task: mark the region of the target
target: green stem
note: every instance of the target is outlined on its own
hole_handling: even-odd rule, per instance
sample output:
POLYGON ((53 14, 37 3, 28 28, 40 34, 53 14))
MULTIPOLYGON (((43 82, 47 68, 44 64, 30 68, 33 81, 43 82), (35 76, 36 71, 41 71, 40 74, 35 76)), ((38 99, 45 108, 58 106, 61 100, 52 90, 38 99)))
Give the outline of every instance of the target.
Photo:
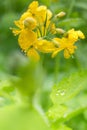
POLYGON ((46 13, 46 18, 44 24, 44 32, 43 36, 47 35, 44 33, 46 33, 46 29, 47 19, 47 15, 46 13))
POLYGON ((40 33, 40 34, 42 38, 42 33, 40 27, 38 25, 38 29, 40 33))
POLYGON ((70 6, 69 10, 68 11, 67 18, 69 18, 71 13, 72 13, 74 6, 76 1, 74 0, 72 0, 70 6))
POLYGON ((55 64, 54 68, 55 66, 54 71, 54 83, 56 84, 58 79, 58 75, 59 67, 59 56, 58 54, 55 58, 55 64))

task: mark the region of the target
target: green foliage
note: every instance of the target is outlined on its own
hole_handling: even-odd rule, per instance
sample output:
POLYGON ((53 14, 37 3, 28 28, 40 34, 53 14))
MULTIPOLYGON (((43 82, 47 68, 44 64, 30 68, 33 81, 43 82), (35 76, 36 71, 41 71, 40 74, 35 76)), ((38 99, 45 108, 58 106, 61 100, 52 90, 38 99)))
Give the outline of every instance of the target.
MULTIPOLYGON (((80 114, 80 113, 84 113, 82 112, 87 109, 87 102, 86 104, 87 97, 86 93, 87 89, 86 90, 87 80, 87 71, 81 71, 83 72, 78 72, 74 74, 73 73, 70 77, 66 77, 68 78, 62 80, 58 85, 54 86, 51 94, 51 98, 53 102, 53 105, 49 110, 47 114, 49 118, 51 121, 51 122, 54 126, 54 127, 58 126, 62 123, 63 123, 67 121, 69 122, 69 118, 70 119, 80 114)), ((85 130, 87 128, 83 129, 85 130)))
POLYGON ((33 107, 29 108, 28 106, 11 106, 9 107, 5 107, 5 108, 0 110, 0 129, 3 130, 25 130, 23 129, 27 130, 31 129, 32 130, 39 130, 37 129, 46 130, 50 130, 46 123, 45 122, 42 118, 40 114, 39 115, 38 111, 36 111, 33 107))
POLYGON ((66 30, 73 28, 81 30, 85 35, 86 39, 78 42, 78 48, 75 55, 71 59, 65 60, 62 53, 54 59, 50 58, 47 54, 41 57, 40 63, 34 63, 29 60, 20 50, 17 42, 17 38, 14 37, 9 27, 14 27, 14 20, 18 19, 20 15, 25 11, 28 5, 33 0, 0 0, 0 130, 86 130, 87 128, 87 57, 87 27, 87 0, 71 0, 73 1, 67 0, 38 0, 40 4, 44 4, 48 6, 53 12, 55 15, 61 11, 65 11, 67 15, 63 18, 57 20, 59 21, 55 24, 59 27, 61 27, 66 30))

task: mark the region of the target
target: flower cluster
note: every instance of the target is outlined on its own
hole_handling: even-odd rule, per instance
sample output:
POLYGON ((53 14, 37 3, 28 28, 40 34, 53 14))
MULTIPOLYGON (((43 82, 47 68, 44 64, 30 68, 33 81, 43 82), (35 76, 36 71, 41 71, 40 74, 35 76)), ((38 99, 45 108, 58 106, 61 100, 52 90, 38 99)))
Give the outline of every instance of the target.
POLYGON ((45 53, 52 53, 52 57, 55 57, 60 51, 64 50, 64 56, 65 58, 69 58, 74 52, 77 47, 73 44, 80 38, 83 39, 85 38, 84 34, 80 31, 76 31, 73 29, 72 29, 67 32, 66 33, 63 29, 57 28, 56 29, 55 20, 59 17, 61 17, 65 15, 65 13, 64 12, 60 12, 60 13, 54 16, 53 15, 51 11, 45 6, 41 5, 39 7, 38 1, 33 1, 29 6, 26 12, 23 13, 19 20, 15 21, 15 25, 19 28, 13 28, 12 30, 14 34, 15 35, 19 35, 18 40, 19 44, 21 48, 26 54, 28 56, 37 60, 41 59, 40 58, 40 52, 45 53), (63 34, 62 38, 56 37, 59 36, 55 34, 59 33, 63 34), (65 34, 67 35, 64 35, 65 34))

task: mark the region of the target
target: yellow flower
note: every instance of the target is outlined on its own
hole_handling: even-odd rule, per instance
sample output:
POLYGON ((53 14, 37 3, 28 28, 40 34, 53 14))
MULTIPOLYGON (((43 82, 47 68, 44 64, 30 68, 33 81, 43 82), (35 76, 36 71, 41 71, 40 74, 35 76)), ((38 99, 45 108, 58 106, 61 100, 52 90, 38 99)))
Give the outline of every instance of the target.
POLYGON ((14 21, 15 25, 19 28, 15 29, 17 28, 11 28, 13 33, 15 36, 21 33, 21 30, 25 28, 24 27, 23 23, 19 20, 18 21, 14 21))
POLYGON ((57 54, 58 53, 63 50, 64 50, 64 56, 65 58, 69 58, 72 53, 73 55, 75 48, 76 50, 76 46, 72 45, 75 43, 71 41, 73 40, 69 40, 68 38, 55 38, 53 39, 59 47, 56 48, 52 55, 52 57, 55 57, 57 54))
POLYGON ((35 29, 36 25, 37 25, 36 20, 32 17, 28 17, 24 20, 24 24, 25 28, 29 28, 27 29, 31 30, 35 29))
POLYGON ((50 20, 49 20, 52 16, 52 14, 50 10, 48 10, 46 6, 39 6, 38 2, 37 1, 33 1, 29 6, 28 10, 24 13, 22 15, 19 20, 15 21, 15 25, 19 28, 17 29, 12 29, 12 30, 14 34, 14 35, 18 35, 19 33, 18 41, 21 48, 24 52, 26 52, 27 55, 31 57, 35 57, 35 54, 37 58, 35 59, 39 59, 39 55, 37 51, 37 50, 44 53, 49 53, 53 51, 54 49, 54 44, 51 42, 44 39, 43 37, 46 35, 48 27, 50 23, 50 20), (32 30, 36 28, 35 32, 32 30))
POLYGON ((34 17, 36 11, 38 7, 39 6, 38 1, 34 1, 29 5, 28 10, 34 17))
POLYGON ((84 39, 85 38, 84 34, 80 31, 76 31, 73 29, 72 29, 68 31, 68 36, 67 37, 59 38, 55 38, 53 39, 54 43, 58 46, 55 50, 52 55, 52 57, 55 57, 57 54, 58 53, 63 50, 64 50, 64 56, 65 58, 69 58, 74 52, 77 47, 73 44, 79 39, 77 38, 81 38, 84 39))
MULTIPOLYGON (((14 34, 15 35, 19 35, 18 38, 19 45, 21 48, 26 54, 28 56, 34 59, 39 60, 40 58, 39 52, 46 53, 52 53, 52 57, 55 57, 60 51, 64 50, 64 56, 65 58, 69 58, 74 52, 77 47, 73 44, 79 39, 77 38, 81 38, 84 39, 85 37, 83 33, 79 30, 80 31, 76 31, 73 29, 69 30, 66 34, 66 37, 59 38, 55 38, 55 35, 57 32, 61 34, 63 34, 66 32, 62 29, 58 28, 57 29, 54 22, 55 18, 56 17, 52 17, 52 13, 46 6, 42 5, 39 6, 39 5, 38 1, 33 1, 29 6, 27 10, 22 15, 19 20, 18 20, 14 22, 17 27, 18 28, 13 28, 12 31, 14 34)), ((62 12, 55 16, 61 17, 66 13, 62 12)))
POLYGON ((33 48, 30 48, 27 52, 27 56, 34 60, 38 61, 40 58, 40 56, 36 50, 32 47, 33 48))
POLYGON ((26 13, 23 13, 19 20, 14 21, 15 25, 20 29, 24 29, 24 20, 27 18, 31 17, 31 14, 28 12, 24 12, 26 13))
POLYGON ((18 21, 21 21, 23 25, 23 22, 26 18, 31 17, 32 17, 31 13, 27 11, 23 13, 18 21))
POLYGON ((20 30, 13 28, 9 28, 13 31, 12 32, 14 35, 15 36, 21 33, 21 30, 20 30))
POLYGON ((28 10, 26 11, 30 13, 31 13, 32 17, 34 17, 37 21, 39 24, 39 25, 45 22, 47 16, 48 21, 52 16, 52 12, 51 11, 47 9, 47 7, 43 5, 39 6, 39 5, 38 1, 33 1, 29 6, 28 10))
POLYGON ((27 29, 23 29, 25 30, 22 30, 19 36, 18 41, 21 48, 23 50, 26 52, 31 46, 33 46, 34 43, 37 39, 36 33, 35 33, 32 31, 27 29))
POLYGON ((30 29, 31 30, 35 29, 36 27, 37 34, 39 37, 42 36, 46 35, 47 31, 48 28, 50 23, 50 19, 52 16, 52 12, 49 10, 48 10, 46 6, 39 6, 38 2, 37 1, 33 1, 29 6, 29 7, 27 11, 23 13, 19 20, 18 20, 14 22, 17 27, 18 27, 18 29, 14 29, 14 27, 12 30, 15 36, 16 35, 17 35, 21 33, 21 29, 22 30, 26 28, 30 29))
POLYGON ((67 32, 68 36, 68 39, 70 39, 74 41, 74 42, 78 40, 78 38, 84 39, 85 37, 83 33, 79 30, 80 31, 74 31, 76 30, 72 29, 67 32))
POLYGON ((49 30, 52 34, 56 34, 57 30, 56 32, 56 27, 54 23, 51 23, 49 28, 49 24, 48 27, 48 32, 49 30))
POLYGON ((41 39, 37 40, 37 41, 35 45, 36 48, 41 52, 46 53, 50 53, 54 51, 55 50, 55 46, 53 42, 46 40, 42 39, 41 39))
POLYGON ((12 29, 12 33, 13 31, 14 35, 17 35, 21 33, 21 31, 25 29, 26 28, 30 29, 28 30, 32 30, 37 26, 37 22, 36 21, 32 16, 30 12, 26 12, 24 13, 23 13, 19 20, 14 21, 15 24, 18 28, 17 29, 15 28, 12 29))

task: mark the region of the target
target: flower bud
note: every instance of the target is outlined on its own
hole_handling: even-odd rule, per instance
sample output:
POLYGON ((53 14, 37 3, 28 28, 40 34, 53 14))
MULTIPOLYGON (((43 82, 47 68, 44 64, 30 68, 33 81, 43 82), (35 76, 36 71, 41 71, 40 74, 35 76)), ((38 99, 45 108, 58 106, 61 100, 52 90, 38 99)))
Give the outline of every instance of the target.
POLYGON ((84 39, 85 37, 86 36, 82 33, 83 32, 79 30, 78 32, 77 30, 77 33, 79 37, 79 38, 84 39))
POLYGON ((57 48, 58 46, 59 48, 60 44, 59 42, 55 40, 55 37, 52 41, 57 48))
POLYGON ((59 18, 60 18, 66 15, 66 13, 62 11, 62 12, 59 13, 54 17, 59 18))
POLYGON ((60 28, 56 28, 56 32, 60 34, 64 34, 66 32, 64 30, 60 28))
POLYGON ((25 28, 27 28, 31 30, 35 28, 36 26, 36 21, 33 17, 29 17, 24 20, 24 24, 25 28))

